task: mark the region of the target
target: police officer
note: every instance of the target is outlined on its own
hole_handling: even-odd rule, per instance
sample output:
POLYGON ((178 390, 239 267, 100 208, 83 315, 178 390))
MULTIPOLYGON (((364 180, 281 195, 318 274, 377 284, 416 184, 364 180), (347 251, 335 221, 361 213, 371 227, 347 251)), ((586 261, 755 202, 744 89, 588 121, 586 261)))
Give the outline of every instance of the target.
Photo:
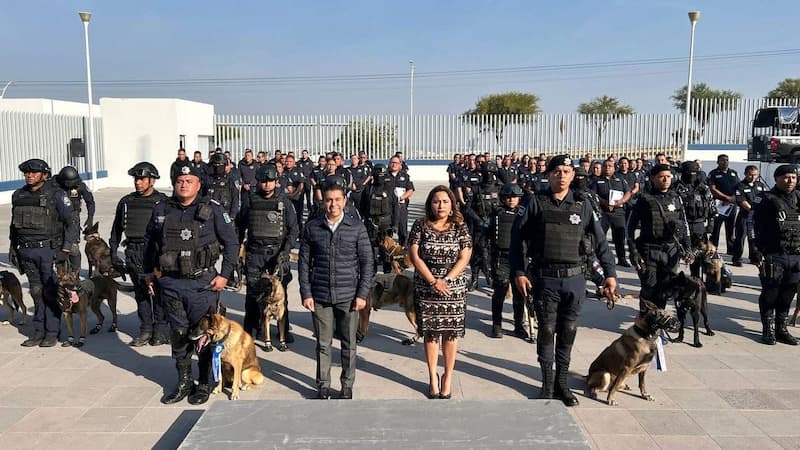
POLYGON ((489 229, 490 216, 496 208, 500 206, 499 193, 500 188, 497 182, 497 165, 490 160, 481 166, 481 182, 473 188, 472 202, 467 205, 466 213, 475 225, 473 231, 474 249, 470 263, 471 269, 471 279, 468 287, 470 291, 477 288, 479 273, 482 269, 486 278, 487 284, 492 285, 490 269, 492 265, 490 252, 489 229))
POLYGON ((758 180, 759 176, 759 172, 757 167, 753 165, 748 165, 745 169, 745 179, 740 182, 736 188, 736 200, 739 207, 739 213, 737 217, 734 235, 735 235, 734 242, 732 260, 732 265, 739 267, 742 266, 741 258, 744 250, 744 240, 747 239, 749 250, 749 256, 750 262, 755 264, 760 262, 761 256, 754 243, 755 238, 753 224, 753 208, 760 193, 767 190, 767 188, 764 183, 758 180))
POLYGON ((200 173, 193 166, 182 166, 174 187, 173 196, 156 204, 146 230, 144 242, 145 248, 143 267, 149 287, 153 289, 154 271, 157 267, 161 273, 158 284, 172 331, 171 339, 172 355, 176 360, 178 379, 176 388, 162 399, 163 404, 177 403, 188 395, 190 404, 201 404, 207 401, 211 391, 209 380, 212 358, 212 346, 206 346, 198 353, 199 385, 194 387, 191 366, 191 355, 196 345, 188 337, 188 330, 211 310, 218 310, 219 292, 224 288, 232 274, 238 251, 238 239, 232 221, 219 202, 200 195, 201 187, 200 173), (220 255, 222 245, 222 265, 219 273, 214 267, 220 255))
POLYGON ((310 212, 312 205, 312 196, 313 190, 310 184, 312 173, 314 169, 314 162, 309 158, 309 154, 308 150, 302 150, 301 154, 301 158, 297 160, 297 165, 300 169, 306 181, 303 191, 302 197, 304 198, 306 205, 306 210, 310 212))
POLYGON ((676 272, 680 258, 686 258, 689 263, 693 262, 691 256, 691 244, 683 204, 678 193, 670 189, 672 182, 672 173, 669 166, 664 164, 656 164, 650 171, 651 186, 648 192, 642 193, 630 216, 627 226, 628 245, 631 253, 631 259, 636 266, 641 285, 640 300, 650 300, 661 309, 665 309, 668 299, 666 295, 667 287, 676 272), (635 237, 635 230, 641 228, 639 236, 635 237))
POLYGON ((255 176, 260 167, 260 163, 254 159, 253 152, 250 148, 245 149, 244 156, 238 163, 237 165, 239 173, 242 179, 241 198, 242 203, 245 203, 249 198, 249 194, 251 190, 255 190, 256 182, 255 176))
POLYGON ((361 197, 361 202, 359 206, 359 212, 364 219, 367 231, 373 249, 376 271, 379 263, 383 266, 384 273, 389 273, 391 269, 390 263, 380 243, 381 239, 385 236, 391 236, 394 220, 395 206, 397 202, 393 191, 388 182, 386 165, 378 163, 373 166, 371 183, 366 187, 361 197))
POLYGON ((530 291, 538 321, 537 352, 542 371, 543 382, 540 398, 560 398, 567 407, 579 404, 577 398, 570 392, 567 383, 572 346, 575 340, 580 307, 585 295, 584 262, 580 252, 580 239, 574 238, 590 232, 595 235, 595 252, 604 270, 605 276, 604 287, 612 294, 616 292, 615 266, 603 232, 588 203, 576 199, 569 187, 574 177, 573 162, 567 154, 551 158, 548 167, 550 191, 533 195, 525 207, 519 211, 512 230, 510 261, 516 284, 522 295, 527 297, 530 291), (527 246, 527 256, 531 258, 531 263, 526 269, 523 243, 527 246), (553 364, 554 358, 556 363, 555 382, 554 387, 553 364))
MULTIPOLYGON (((581 254, 584 258, 585 268, 585 278, 599 288, 601 287, 605 278, 602 268, 594 252, 595 247, 594 234, 590 232, 582 235, 580 248, 581 254)), ((589 173, 580 165, 575 168, 575 175, 570 187, 576 200, 583 201, 589 203, 595 216, 595 220, 599 220, 602 214, 597 194, 589 186, 589 173)))
POLYGON ((733 246, 735 219, 738 209, 736 205, 735 192, 736 186, 740 180, 737 172, 729 167, 729 159, 727 155, 722 154, 717 157, 718 167, 712 170, 708 175, 708 184, 714 198, 720 200, 723 205, 729 205, 725 215, 721 206, 719 209, 721 213, 716 217, 713 230, 710 239, 715 246, 719 247, 719 236, 722 225, 725 224, 726 240, 726 249, 729 254, 732 253, 733 246))
MULTIPOLYGON (((210 159, 208 165, 208 171, 204 185, 206 195, 220 204, 228 221, 234 223, 238 215, 241 204, 240 200, 241 184, 241 179, 228 166, 229 162, 224 153, 215 153, 210 159)), ((238 258, 234 270, 234 276, 230 277, 228 281, 228 290, 237 291, 241 288, 241 276, 243 268, 239 267, 238 258)))
MULTIPOLYGON (((96 207, 93 195, 83 181, 82 181, 76 168, 72 166, 65 166, 61 170, 55 177, 56 181, 69 198, 74 212, 73 218, 76 230, 80 230, 80 222, 81 202, 82 198, 86 204, 88 217, 83 225, 84 229, 92 225, 96 207)), ((69 259, 71 267, 80 271, 81 263, 81 253, 79 242, 76 242, 74 246, 70 249, 69 259)))
POLYGON ((350 194, 350 202, 357 207, 359 207, 366 182, 367 182, 371 174, 366 166, 359 164, 358 156, 354 154, 351 157, 351 165, 348 169, 352 182, 350 194))
MULTIPOLYGON (((133 166, 127 173, 134 178, 135 191, 125 196, 118 202, 109 240, 114 267, 122 273, 128 272, 134 285, 134 297, 137 303, 137 312, 140 322, 140 334, 128 344, 137 347, 149 344, 155 346, 169 343, 169 337, 165 310, 158 292, 150 293, 145 281, 144 262, 144 241, 145 233, 152 211, 156 204, 165 200, 168 196, 154 189, 155 180, 159 179, 159 173, 155 166, 148 162, 140 162, 133 166), (117 254, 120 243, 125 245, 125 258, 124 262, 117 254), (123 231, 126 239, 121 241, 123 231)), ((195 170, 201 170, 195 165, 195 170)))
MULTIPOLYGON (((457 197, 462 211, 465 211, 467 205, 471 204, 474 191, 481 180, 481 175, 477 167, 475 160, 474 155, 468 155, 465 167, 460 171, 461 177, 458 184, 458 193, 457 197)), ((465 222, 472 233, 474 229, 474 225, 473 221, 469 216, 465 215, 465 222)))
MULTIPOLYGON (((284 288, 284 296, 288 292, 287 287, 292 278, 289 261, 289 253, 298 237, 299 229, 293 203, 287 196, 278 192, 276 186, 279 177, 275 166, 270 163, 260 168, 256 176, 258 190, 251 191, 249 203, 242 207, 239 228, 240 242, 246 236, 246 269, 247 289, 245 301, 245 314, 243 324, 244 330, 256 337, 263 331, 262 323, 263 313, 258 304, 257 299, 263 292, 263 285, 260 281, 263 273, 267 272, 278 277, 284 288)), ((289 331, 288 297, 285 297, 286 312, 283 317, 286 341, 281 343, 279 350, 286 351, 285 343, 291 343, 295 341, 289 331)), ((273 350, 268 346, 267 351, 273 350)))
MULTIPOLYGON (((177 177, 180 173, 183 166, 190 165, 191 161, 187 157, 185 149, 181 148, 178 150, 176 160, 171 164, 170 169, 170 178, 173 185, 177 177)), ((221 153, 221 149, 219 149, 221 153)))
POLYGON ((502 184, 518 183, 518 172, 516 167, 512 166, 511 159, 510 155, 505 155, 502 160, 502 166, 497 169, 497 175, 498 181, 502 184))
POLYGON ((56 283, 53 271, 53 263, 62 264, 66 262, 71 251, 78 243, 78 231, 71 203, 64 191, 60 189, 56 183, 48 182, 51 170, 47 163, 40 159, 30 159, 19 165, 19 170, 24 173, 25 186, 15 191, 12 196, 12 214, 9 237, 10 243, 9 258, 28 278, 31 296, 34 302, 33 335, 21 344, 26 347, 36 346, 51 347, 55 345, 60 328, 61 311, 57 301, 56 283))
POLYGON ((394 227, 397 231, 399 244, 405 247, 408 234, 408 205, 414 193, 414 185, 409 176, 406 170, 403 170, 404 163, 400 157, 396 154, 390 161, 388 178, 390 185, 394 191, 398 202, 396 208, 395 220, 394 227))
POLYGON ((457 190, 461 176, 462 164, 462 159, 460 153, 455 153, 452 162, 447 165, 446 171, 448 175, 448 181, 450 189, 455 193, 457 190))
POLYGON ((775 185, 771 190, 762 192, 758 199, 754 214, 754 222, 756 245, 764 256, 759 275, 762 286, 762 291, 759 297, 759 307, 762 323, 762 343, 775 346, 776 341, 790 345, 798 345, 798 340, 789 333, 787 327, 788 313, 800 279, 800 194, 797 190, 797 173, 794 165, 780 165, 774 172, 775 185))
POLYGON ((591 186, 597 195, 602 212, 601 219, 601 226, 605 233, 611 230, 616 252, 617 264, 623 267, 631 267, 625 257, 625 231, 626 221, 625 206, 631 197, 630 188, 624 180, 615 174, 615 165, 613 160, 607 159, 602 166, 602 174, 594 179, 591 186))
POLYGON ((286 164, 284 170, 286 186, 286 195, 294 207, 298 229, 302 229, 303 207, 303 195, 308 186, 308 182, 304 175, 302 169, 297 166, 294 155, 289 154, 285 158, 286 164))
POLYGON ((549 179, 547 171, 547 163, 545 159, 541 158, 535 160, 535 166, 536 172, 531 171, 531 174, 527 181, 527 185, 529 193, 536 193, 549 190, 549 179))
POLYGON ((506 294, 511 282, 514 326, 514 334, 520 338, 528 340, 529 336, 524 325, 524 299, 516 286, 511 281, 512 275, 510 266, 509 255, 511 244, 511 231, 516 216, 519 210, 519 204, 523 194, 522 189, 516 184, 510 183, 503 186, 500 195, 502 206, 495 208, 490 216, 489 235, 492 254, 492 278, 493 282, 492 309, 492 328, 490 336, 494 338, 499 338, 503 337, 502 326, 502 313, 506 294))
MULTIPOLYGON (((701 245, 707 238, 713 227, 713 222, 716 215, 716 209, 710 189, 700 179, 699 175, 700 169, 695 161, 687 161, 681 164, 681 180, 675 190, 680 197, 683 204, 690 235, 691 248, 694 253, 699 255, 701 245)), ((697 257, 690 267, 691 276, 700 277, 700 271, 703 261, 697 257)))

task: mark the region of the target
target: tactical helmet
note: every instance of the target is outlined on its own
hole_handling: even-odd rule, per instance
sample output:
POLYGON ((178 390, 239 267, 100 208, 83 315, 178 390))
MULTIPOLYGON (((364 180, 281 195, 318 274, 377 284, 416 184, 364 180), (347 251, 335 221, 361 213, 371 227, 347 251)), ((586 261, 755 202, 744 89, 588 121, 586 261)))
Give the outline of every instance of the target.
POLYGON ((382 164, 375 164, 372 169, 372 173, 373 177, 380 177, 386 174, 387 173, 387 169, 386 165, 382 164))
POLYGON ((323 189, 327 189, 332 186, 338 186, 347 189, 347 184, 345 180, 342 176, 338 175, 331 175, 325 179, 323 189))
POLYGON ((267 164, 261 167, 260 167, 256 175, 257 181, 261 183, 268 181, 273 181, 279 178, 276 166, 272 164, 267 164))
POLYGON ((27 172, 37 172, 51 174, 51 169, 47 163, 43 160, 34 158, 26 161, 19 165, 19 170, 24 173, 27 172))
POLYGON ((226 156, 222 153, 214 153, 216 154, 212 155, 210 159, 208 164, 212 166, 216 165, 220 165, 224 166, 227 165, 227 160, 226 156))
POLYGON ((491 174, 497 173, 498 170, 497 165, 494 161, 488 161, 484 163, 483 170, 487 173, 493 173, 491 174))
POLYGON ((682 163, 681 168, 681 172, 684 173, 694 172, 698 172, 700 171, 700 167, 699 166, 696 162, 692 161, 686 161, 682 163))
POLYGON ((77 169, 69 165, 62 168, 60 172, 55 177, 58 184, 65 188, 74 188, 80 185, 81 179, 77 169))
POLYGON ((520 186, 516 184, 505 184, 502 189, 500 195, 507 198, 512 197, 510 198, 517 197, 523 197, 523 192, 520 186))
POLYGON ((160 177, 157 168, 152 164, 148 162, 140 162, 135 165, 128 171, 128 175, 137 178, 142 178, 146 177, 150 178, 159 179, 160 177))

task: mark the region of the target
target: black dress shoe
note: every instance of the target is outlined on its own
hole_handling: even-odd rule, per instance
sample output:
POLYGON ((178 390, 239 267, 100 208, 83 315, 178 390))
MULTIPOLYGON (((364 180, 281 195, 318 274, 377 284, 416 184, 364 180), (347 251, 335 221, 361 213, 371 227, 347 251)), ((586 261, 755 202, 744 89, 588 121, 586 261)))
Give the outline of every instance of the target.
POLYGON ((52 347, 56 345, 58 341, 57 337, 55 336, 47 336, 39 343, 39 347, 52 347))
POLYGON ((452 393, 448 394, 444 394, 440 393, 439 395, 439 399, 451 399, 452 393))
POLYGON ((529 334, 525 329, 520 327, 521 328, 515 328, 514 331, 514 335, 519 338, 524 340, 528 340, 530 339, 530 335, 529 334))
POLYGON ((493 338, 498 339, 503 337, 502 327, 500 325, 497 325, 493 326, 491 331, 490 333, 490 337, 493 338))
POLYGON ((352 388, 347 387, 343 387, 340 393, 339 399, 352 399, 353 397, 353 393, 352 388))
POLYGON ((193 405, 199 405, 203 404, 207 402, 210 396, 211 388, 209 384, 198 384, 194 389, 192 393, 188 397, 188 402, 193 405))
POLYGON ((741 260, 733 260, 731 263, 732 266, 738 267, 742 267, 743 265, 741 260))
POLYGON ((322 387, 318 389, 317 399, 329 400, 331 397, 330 388, 324 387, 322 387))
POLYGON ((149 344, 152 336, 151 333, 145 333, 141 334, 132 340, 129 344, 131 346, 135 347, 139 347, 144 346, 149 344))
POLYGON ((32 347, 37 346, 41 343, 45 336, 41 335, 36 335, 29 338, 23 342, 22 341, 21 346, 26 347, 32 347))
POLYGON ((163 345, 170 344, 170 338, 162 334, 157 333, 150 339, 149 344, 152 346, 158 346, 163 345))

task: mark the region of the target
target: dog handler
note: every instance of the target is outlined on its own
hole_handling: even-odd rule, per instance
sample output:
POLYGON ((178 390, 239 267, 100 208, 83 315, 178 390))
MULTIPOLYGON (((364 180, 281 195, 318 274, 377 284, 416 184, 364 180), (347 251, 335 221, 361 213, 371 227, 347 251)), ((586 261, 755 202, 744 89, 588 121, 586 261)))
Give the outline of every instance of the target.
POLYGON ((137 347, 149 344, 155 346, 169 343, 168 330, 165 311, 160 296, 150 294, 144 279, 145 273, 143 269, 145 231, 153 209, 156 204, 166 199, 166 195, 154 189, 155 180, 159 178, 159 173, 155 166, 148 162, 139 162, 128 171, 128 175, 133 176, 135 191, 124 196, 118 203, 109 239, 113 266, 120 272, 129 274, 134 285, 134 296, 137 303, 137 312, 140 322, 140 334, 130 342, 131 346, 137 347), (124 262, 117 254, 123 231, 125 235, 125 258, 124 262))
POLYGON ((166 395, 161 401, 167 404, 176 403, 189 395, 190 404, 201 404, 207 402, 211 390, 209 380, 212 358, 212 346, 208 346, 198 355, 199 385, 195 388, 192 376, 191 355, 195 345, 187 337, 189 328, 193 326, 212 309, 218 308, 218 294, 226 285, 231 276, 238 254, 238 240, 232 219, 216 201, 200 197, 201 183, 201 173, 191 165, 181 166, 175 182, 173 196, 155 205, 145 233, 144 244, 145 248, 143 269, 151 289, 154 282, 154 272, 157 267, 162 272, 158 282, 164 304, 168 312, 168 320, 172 329, 171 343, 178 373, 178 383, 174 391, 166 395), (222 245, 222 265, 219 274, 214 268, 222 245))
MULTIPOLYGON (((296 212, 292 202, 287 196, 276 191, 276 185, 279 176, 276 167, 270 163, 258 169, 256 176, 259 188, 249 191, 249 201, 243 203, 240 213, 239 236, 242 242, 246 236, 246 260, 245 264, 247 288, 245 302, 245 312, 243 328, 255 337, 258 333, 262 316, 262 311, 256 300, 262 292, 261 275, 266 271, 279 277, 286 293, 288 285, 292 278, 289 261, 289 253, 298 236, 299 230, 296 212)), ((294 339, 289 332, 288 300, 285 300, 286 310, 283 317, 286 333, 286 343, 292 343, 294 339)), ((278 350, 285 351, 283 345, 278 350)))
POLYGON ((754 214, 754 222, 756 246, 763 254, 759 275, 762 286, 762 291, 759 297, 759 309, 763 326, 762 339, 764 344, 775 345, 776 341, 790 345, 798 345, 798 340, 789 333, 787 327, 788 313, 800 279, 800 194, 797 190, 797 175, 796 166, 786 164, 778 167, 774 173, 775 185, 771 190, 763 192, 758 196, 754 214))
POLYGON ((65 193, 57 185, 47 180, 51 173, 51 169, 46 162, 40 159, 30 159, 19 165, 19 170, 24 173, 25 186, 15 191, 12 196, 12 214, 9 239, 10 243, 9 258, 28 278, 31 296, 34 300, 33 335, 20 345, 27 347, 38 346, 51 347, 56 344, 60 326, 62 313, 56 298, 57 294, 53 262, 60 264, 65 263, 72 248, 76 246, 79 238, 71 202, 65 193))
POLYGON ((575 173, 572 161, 568 155, 560 155, 551 159, 547 166, 549 189, 532 195, 525 207, 521 207, 513 227, 510 251, 511 269, 520 292, 525 296, 532 290, 533 304, 539 323, 537 339, 537 352, 543 378, 540 399, 560 398, 566 406, 576 406, 578 401, 568 388, 567 382, 572 346, 575 340, 580 307, 585 297, 585 262, 580 250, 581 236, 585 233, 593 233, 595 252, 606 277, 603 284, 610 296, 616 293, 616 274, 614 261, 598 219, 588 201, 577 200, 569 188, 575 173), (531 262, 526 271, 522 249, 525 243, 531 262), (556 367, 554 387, 553 366, 554 358, 556 367))
MULTIPOLYGON (((87 213, 87 219, 83 225, 84 229, 90 227, 93 223, 96 206, 93 195, 81 178, 76 168, 68 165, 62 168, 55 177, 56 181, 65 192, 70 200, 72 208, 75 212, 73 219, 76 223, 76 230, 80 233, 80 222, 81 200, 86 203, 87 213)), ((73 269, 80 269, 81 265, 81 255, 79 243, 78 241, 71 249, 69 257, 70 264, 73 269)))

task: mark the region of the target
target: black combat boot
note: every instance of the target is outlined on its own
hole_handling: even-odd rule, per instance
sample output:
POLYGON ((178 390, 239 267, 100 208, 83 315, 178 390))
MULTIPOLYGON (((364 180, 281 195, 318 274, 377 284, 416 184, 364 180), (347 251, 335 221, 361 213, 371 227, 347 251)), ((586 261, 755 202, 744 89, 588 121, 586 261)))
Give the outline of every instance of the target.
POLYGON ((502 326, 499 324, 493 324, 492 329, 490 333, 490 337, 493 338, 502 338, 503 336, 502 326))
POLYGON ((176 403, 184 399, 193 389, 194 385, 191 368, 191 358, 177 360, 176 366, 178 374, 178 383, 174 391, 168 394, 162 399, 162 403, 167 404, 171 404, 176 403))
POLYGON ((193 405, 198 405, 206 403, 210 396, 212 389, 209 382, 211 374, 212 364, 212 347, 207 345, 198 355, 198 366, 199 372, 198 379, 198 383, 188 397, 188 402, 193 405))
POLYGON ((541 368, 542 378, 542 386, 539 395, 538 399, 553 399, 554 389, 554 377, 553 372, 552 363, 543 365, 541 368))
POLYGON ((478 283, 478 278, 479 274, 477 270, 476 270, 471 273, 471 277, 470 281, 468 285, 468 291, 473 291, 477 289, 478 283))
POLYGON ((762 343, 769 345, 776 345, 775 324, 773 318, 762 318, 762 343))
POLYGON ((776 341, 789 345, 795 346, 800 344, 800 342, 788 332, 786 319, 780 319, 778 321, 775 333, 775 337, 776 341))
POLYGON ((130 346, 135 347, 139 347, 144 346, 149 344, 152 338, 152 334, 149 332, 142 332, 139 336, 133 339, 129 344, 130 346))
POLYGON ((553 393, 555 398, 561 399, 565 406, 570 407, 578 405, 579 401, 570 390, 568 386, 568 366, 557 364, 556 369, 556 381, 553 393))

